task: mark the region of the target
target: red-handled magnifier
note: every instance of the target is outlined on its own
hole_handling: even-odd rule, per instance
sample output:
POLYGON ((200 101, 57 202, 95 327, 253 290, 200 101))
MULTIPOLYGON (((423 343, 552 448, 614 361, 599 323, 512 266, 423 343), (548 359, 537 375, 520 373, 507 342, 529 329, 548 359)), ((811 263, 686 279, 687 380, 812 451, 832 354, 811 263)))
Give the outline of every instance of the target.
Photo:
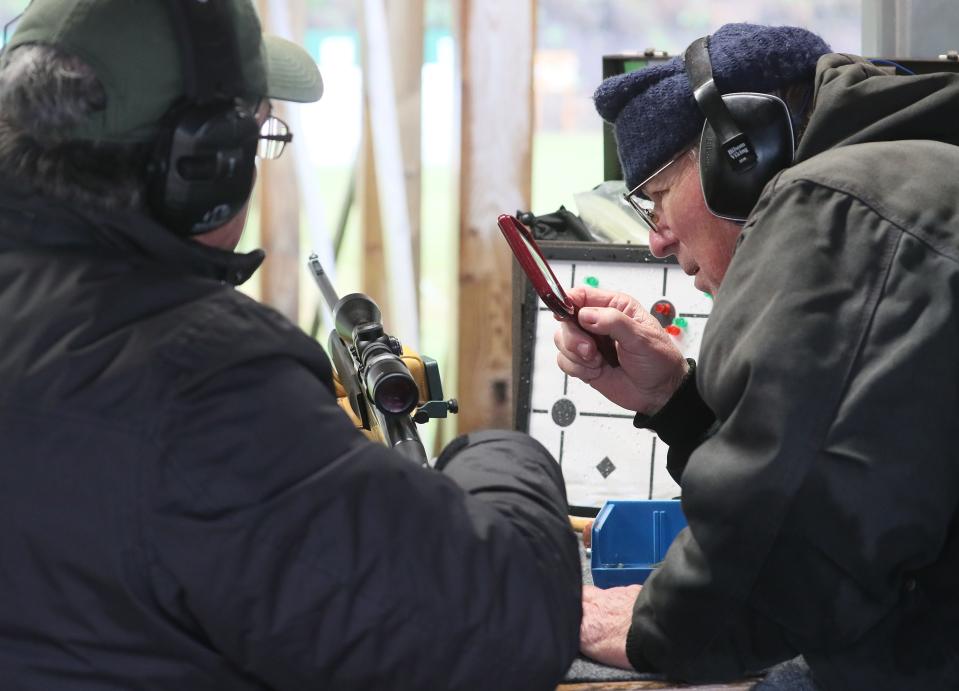
MULTIPOLYGON (((571 322, 579 326, 578 317, 579 308, 567 295, 556 278, 528 228, 512 215, 503 214, 498 217, 498 225, 519 264, 529 279, 535 290, 547 307, 562 320, 571 322)), ((607 335, 592 334, 583 330, 594 340, 603 359, 612 367, 619 367, 619 361, 613 340, 607 335)))

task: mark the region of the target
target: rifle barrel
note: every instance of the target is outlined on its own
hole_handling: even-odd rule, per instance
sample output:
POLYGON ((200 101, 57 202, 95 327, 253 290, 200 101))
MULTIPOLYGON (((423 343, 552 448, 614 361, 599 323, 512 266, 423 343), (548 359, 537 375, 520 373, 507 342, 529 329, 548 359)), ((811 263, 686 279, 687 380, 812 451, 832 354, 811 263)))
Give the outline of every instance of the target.
POLYGON ((330 280, 328 275, 323 268, 316 254, 311 254, 308 259, 308 264, 312 275, 329 307, 331 311, 340 299, 330 280))

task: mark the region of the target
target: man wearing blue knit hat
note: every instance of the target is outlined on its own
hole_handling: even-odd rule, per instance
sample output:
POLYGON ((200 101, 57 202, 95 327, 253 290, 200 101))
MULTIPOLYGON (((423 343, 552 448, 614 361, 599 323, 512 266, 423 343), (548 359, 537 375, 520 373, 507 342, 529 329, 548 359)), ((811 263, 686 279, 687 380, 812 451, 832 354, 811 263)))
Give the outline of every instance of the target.
POLYGON ((559 367, 637 414, 635 424, 655 431, 669 446, 668 468, 680 485, 688 524, 643 588, 585 589, 581 650, 597 660, 693 681, 729 679, 802 654, 823 689, 950 689, 959 687, 959 595, 959 475, 953 430, 959 415, 959 180, 959 74, 902 76, 859 57, 832 53, 819 37, 803 29, 736 24, 694 42, 680 59, 605 81, 596 92, 596 108, 615 128, 630 203, 650 227, 650 248, 658 256, 674 255, 698 287, 716 297, 698 363, 688 362, 645 308, 629 296, 585 288, 573 290, 581 329, 614 337, 621 367, 607 367, 581 330, 564 324, 556 335, 559 367))

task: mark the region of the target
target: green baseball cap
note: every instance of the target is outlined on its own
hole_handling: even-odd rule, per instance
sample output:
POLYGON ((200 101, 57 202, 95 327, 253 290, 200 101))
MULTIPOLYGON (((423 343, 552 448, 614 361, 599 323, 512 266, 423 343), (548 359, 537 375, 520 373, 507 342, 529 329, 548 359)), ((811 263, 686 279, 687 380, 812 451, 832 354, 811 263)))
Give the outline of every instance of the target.
MULTIPOLYGON (((6 49, 33 43, 51 45, 76 56, 91 66, 105 89, 106 108, 92 115, 74 134, 78 139, 120 142, 144 142, 156 137, 159 121, 185 93, 179 39, 167 0, 33 0, 23 14, 6 49)), ((230 18, 235 36, 244 93, 235 95, 253 101, 264 98, 298 102, 314 102, 322 96, 322 79, 315 62, 302 47, 275 36, 263 35, 260 23, 251 0, 212 0, 224 3, 224 15, 230 18)))

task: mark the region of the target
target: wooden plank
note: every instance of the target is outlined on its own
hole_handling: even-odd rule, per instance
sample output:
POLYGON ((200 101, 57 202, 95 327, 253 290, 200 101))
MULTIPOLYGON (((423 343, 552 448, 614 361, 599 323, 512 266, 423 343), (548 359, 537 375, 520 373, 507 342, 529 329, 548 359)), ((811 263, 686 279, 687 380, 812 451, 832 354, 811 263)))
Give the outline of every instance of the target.
POLYGON ((648 691, 652 690, 659 691, 748 691, 754 687, 758 680, 754 679, 722 684, 690 685, 665 681, 645 681, 597 682, 566 684, 561 684, 556 691, 648 691))
POLYGON ((533 109, 532 71, 535 34, 535 0, 462 0, 460 20, 461 83, 461 128, 460 229, 457 396, 460 403, 459 432, 467 432, 489 426, 508 427, 512 425, 511 317, 512 309, 511 276, 512 256, 495 223, 498 214, 530 207, 533 109))
MULTIPOLYGON (((373 148, 364 150, 361 207, 369 213, 379 210, 379 225, 364 222, 364 286, 382 308, 384 324, 405 344, 416 349, 419 341, 417 276, 418 228, 411 219, 419 216, 419 159, 419 101, 422 54, 423 15, 421 1, 390 4, 394 14, 387 16, 383 0, 366 0, 363 4, 363 41, 364 97, 366 120, 364 141, 373 148), (411 192, 408 186, 410 177, 414 184, 411 192), (400 111, 401 101, 406 112, 400 111)), ((363 221, 373 220, 368 214, 363 221)))
MULTIPOLYGON (((260 214, 261 246, 267 254, 261 269, 261 301, 274 307, 296 324, 299 317, 298 309, 300 258, 298 182, 292 157, 283 156, 279 159, 266 162, 260 169, 260 214)), ((275 104, 274 109, 282 118, 283 104, 275 104)))
POLYGON ((419 297, 420 270, 421 186, 421 112, 424 24, 424 0, 404 0, 400 2, 387 2, 386 6, 391 45, 391 57, 402 148, 404 178, 408 204, 417 301, 419 297))
MULTIPOLYGON (((266 253, 266 259, 260 271, 261 281, 261 301, 274 307, 295 323, 299 320, 298 304, 300 275, 303 270, 300 259, 300 211, 298 186, 293 156, 285 155, 279 159, 260 163, 258 167, 261 246, 266 253)), ((295 26, 302 27, 302 19, 305 15, 304 0, 288 0, 295 26)), ((269 30, 269 9, 267 0, 258 0, 258 7, 262 23, 269 30)), ((284 117, 285 104, 275 101, 274 110, 280 117, 284 117)))
POLYGON ((358 206, 362 250, 360 272, 362 291, 371 297, 380 308, 386 325, 392 327, 392 315, 386 276, 386 264, 379 203, 369 110, 369 102, 364 92, 363 103, 363 126, 360 145, 359 164, 357 168, 356 195, 358 206))

